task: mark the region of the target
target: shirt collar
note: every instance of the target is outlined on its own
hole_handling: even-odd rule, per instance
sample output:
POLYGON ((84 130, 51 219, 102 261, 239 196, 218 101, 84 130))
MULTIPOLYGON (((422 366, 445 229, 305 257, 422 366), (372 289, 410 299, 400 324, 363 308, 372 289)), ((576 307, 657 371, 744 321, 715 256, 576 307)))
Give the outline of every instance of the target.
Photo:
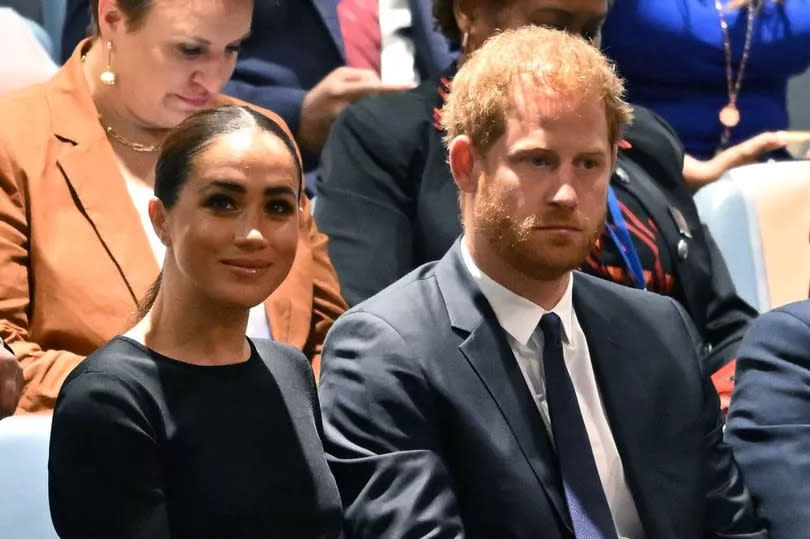
POLYGON ((572 293, 573 279, 569 271, 567 287, 559 302, 549 311, 508 289, 488 276, 478 267, 467 248, 466 241, 462 237, 461 246, 461 252, 464 263, 473 278, 490 304, 501 327, 519 343, 525 346, 535 331, 543 315, 549 312, 553 312, 558 315, 561 321, 563 330, 562 340, 566 344, 570 343, 573 312, 572 293))

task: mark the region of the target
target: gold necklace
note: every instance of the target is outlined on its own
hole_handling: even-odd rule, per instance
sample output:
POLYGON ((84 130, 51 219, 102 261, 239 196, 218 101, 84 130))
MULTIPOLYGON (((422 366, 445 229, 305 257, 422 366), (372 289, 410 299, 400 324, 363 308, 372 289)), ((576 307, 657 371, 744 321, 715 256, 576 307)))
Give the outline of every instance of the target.
POLYGON ((111 138, 136 152, 149 153, 156 152, 160 149, 160 145, 146 145, 130 141, 125 138, 118 133, 110 126, 106 124, 99 113, 99 120, 107 135, 111 137, 111 138))
POLYGON ((726 78, 728 97, 728 102, 719 112, 719 121, 724 127, 720 143, 720 148, 725 148, 729 142, 732 128, 736 127, 740 122, 741 116, 737 103, 745 70, 748 63, 752 41, 754 24, 764 3, 760 0, 747 2, 747 21, 744 45, 742 55, 737 72, 736 81, 733 75, 733 62, 729 27, 724 13, 728 6, 724 7, 719 0, 715 0, 715 8, 718 14, 723 38, 723 45, 726 64, 726 78))
MULTIPOLYGON (((96 105, 99 122, 107 135, 119 143, 137 152, 146 153, 151 153, 156 152, 160 149, 160 145, 147 145, 130 141, 115 131, 111 126, 106 123, 96 105)), ((81 64, 86 62, 86 53, 80 57, 81 64)))

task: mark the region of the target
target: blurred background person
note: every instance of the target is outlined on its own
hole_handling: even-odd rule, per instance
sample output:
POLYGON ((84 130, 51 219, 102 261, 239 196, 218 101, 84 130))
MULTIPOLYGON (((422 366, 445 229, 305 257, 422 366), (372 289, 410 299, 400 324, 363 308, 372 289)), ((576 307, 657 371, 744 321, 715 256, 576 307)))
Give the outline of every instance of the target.
MULTIPOLYGON (((447 41, 434 28, 430 0, 278 0, 256 2, 251 36, 245 41, 232 79, 225 89, 225 93, 274 111, 285 120, 295 135, 303 153, 305 170, 312 171, 318 167, 318 157, 333 121, 347 105, 366 96, 410 88, 418 79, 438 76, 453 59, 447 41)), ((72 46, 84 35, 88 0, 69 0, 63 46, 72 46)), ((314 190, 314 176, 308 175, 307 185, 314 190)))
POLYGON ((49 55, 42 41, 38 36, 43 34, 44 30, 33 22, 21 16, 13 9, 3 7, 0 3, 0 31, 4 47, 9 53, 4 55, 0 63, 0 96, 18 89, 47 80, 57 71, 57 67, 49 55))
POLYGON ((282 282, 293 265, 299 233, 299 202, 302 195, 302 170, 293 139, 278 123, 248 108, 231 106, 200 112, 183 121, 164 143, 156 166, 155 197, 148 206, 151 223, 166 249, 160 280, 140 308, 145 318, 123 336, 117 336, 78 365, 62 387, 53 420, 49 466, 49 493, 54 526, 63 539, 113 538, 176 539, 185 538, 337 538, 341 530, 341 506, 337 488, 327 465, 319 435, 321 427, 313 373, 301 351, 268 340, 244 338, 251 307, 261 304, 282 282))
MULTIPOLYGON (((152 0, 93 0, 95 36, 78 44, 72 56, 51 81, 0 99, 0 227, 0 335, 13 349, 24 370, 26 384, 19 406, 20 411, 52 410, 62 380, 82 358, 128 326, 137 303, 155 279, 165 248, 153 232, 147 213, 147 203, 153 192, 154 167, 160 145, 171 128, 196 111, 234 101, 217 93, 231 75, 241 43, 250 30, 253 0, 152 0)), ((303 351, 317 371, 322 342, 333 321, 345 308, 334 271, 328 260, 326 237, 317 231, 309 212, 309 200, 301 200, 301 230, 295 263, 285 282, 262 304, 251 310, 247 334, 292 344, 303 351)))
POLYGON ((716 179, 732 167, 773 156, 788 157, 783 147, 792 140, 779 131, 789 128, 786 99, 788 79, 805 71, 810 65, 810 0, 621 0, 616 3, 603 28, 603 51, 616 61, 621 74, 627 81, 630 101, 651 108, 671 124, 683 143, 687 154, 683 173, 691 187, 697 188, 716 179))
MULTIPOLYGON (((457 216, 458 194, 449 169, 440 126, 441 110, 456 69, 454 65, 440 78, 426 81, 413 91, 367 99, 348 107, 335 124, 324 151, 315 217, 322 230, 330 237, 330 255, 340 279, 344 296, 352 306, 371 296, 421 264, 441 258, 462 230, 457 216)), ((712 374, 733 359, 740 340, 756 312, 737 295, 720 252, 700 222, 692 196, 682 177, 683 149, 669 125, 647 109, 636 107, 634 124, 627 130, 611 183, 615 197, 604 233, 581 270, 616 282, 672 296, 685 306, 702 335, 706 370, 712 374)), ((507 0, 498 4, 459 0, 435 0, 435 11, 440 25, 448 37, 463 44, 460 62, 500 29, 534 25, 565 29, 598 45, 608 6, 606 0, 507 0)))
POLYGON ((762 315, 752 325, 739 351, 736 372, 736 384, 731 403, 726 434, 760 515, 766 523, 772 539, 800 539, 806 537, 810 524, 810 443, 810 300, 784 306, 762 315))

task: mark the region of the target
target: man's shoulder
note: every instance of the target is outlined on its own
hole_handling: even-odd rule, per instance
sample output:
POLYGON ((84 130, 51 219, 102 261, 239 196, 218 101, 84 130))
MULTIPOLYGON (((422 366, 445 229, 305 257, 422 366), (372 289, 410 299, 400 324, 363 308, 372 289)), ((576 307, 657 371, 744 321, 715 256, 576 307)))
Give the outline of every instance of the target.
POLYGON ((396 329, 415 328, 430 323, 428 319, 434 319, 437 314, 446 312, 446 307, 436 280, 436 267, 439 261, 425 264, 415 269, 381 291, 350 309, 344 316, 349 317, 353 314, 358 314, 362 313, 377 318, 396 329))
POLYGON ((602 302, 606 309, 615 308, 624 308, 639 311, 649 311, 653 312, 664 311, 675 312, 677 303, 669 297, 620 284, 579 272, 575 272, 575 290, 579 289, 580 293, 588 295, 592 299, 602 302))
POLYGON ((771 317, 768 315, 772 315, 775 317, 781 315, 786 315, 797 319, 806 325, 810 327, 810 300, 805 300, 788 304, 780 307, 760 317, 760 318, 765 319, 771 317))

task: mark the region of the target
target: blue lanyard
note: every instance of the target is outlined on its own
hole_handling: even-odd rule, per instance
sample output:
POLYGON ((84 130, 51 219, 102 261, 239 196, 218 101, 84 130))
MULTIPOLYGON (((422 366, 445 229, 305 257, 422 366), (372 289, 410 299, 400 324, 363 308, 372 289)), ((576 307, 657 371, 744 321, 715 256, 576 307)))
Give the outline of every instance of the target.
POLYGON ((646 289, 646 283, 644 273, 636 250, 633 243, 627 226, 620 209, 619 204, 612 186, 608 186, 608 207, 611 217, 614 226, 607 225, 607 229, 618 249, 626 265, 633 277, 635 286, 641 289, 646 289))

